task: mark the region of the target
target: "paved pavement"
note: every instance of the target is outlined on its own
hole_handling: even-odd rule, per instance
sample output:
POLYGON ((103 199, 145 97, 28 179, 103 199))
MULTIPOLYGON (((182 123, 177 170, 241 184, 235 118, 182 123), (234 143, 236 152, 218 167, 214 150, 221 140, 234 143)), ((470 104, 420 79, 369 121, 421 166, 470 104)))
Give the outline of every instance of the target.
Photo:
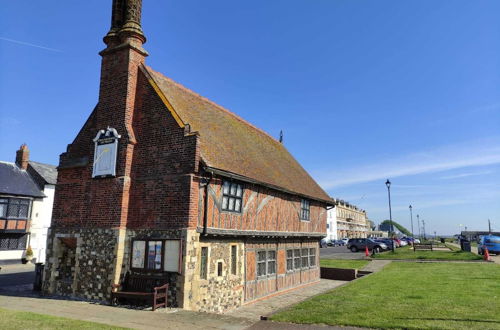
POLYGON ((361 269, 362 270, 364 271, 375 272, 382 270, 385 266, 392 262, 391 260, 379 260, 375 259, 371 261, 366 265, 366 266, 361 269))
POLYGON ((343 281, 324 280, 293 290, 287 291, 242 307, 222 315, 194 312, 173 308, 159 309, 153 313, 150 309, 144 310, 121 307, 115 307, 80 301, 48 298, 39 296, 31 291, 34 273, 34 265, 7 265, 0 270, 0 307, 7 309, 32 312, 101 323, 131 328, 144 329, 162 328, 167 329, 176 329, 189 327, 191 329, 227 329, 231 330, 252 328, 250 329, 318 329, 319 327, 327 329, 355 329, 351 328, 297 325, 267 321, 260 321, 260 316, 267 316, 284 308, 347 283, 343 281))
POLYGON ((272 297, 245 305, 230 311, 225 315, 229 315, 241 317, 256 321, 260 320, 260 316, 268 316, 275 313, 280 310, 300 302, 304 300, 319 294, 324 293, 347 283, 346 281, 341 281, 321 279, 319 282, 305 286, 301 288, 281 293, 272 297))
POLYGON ((35 267, 33 264, 13 264, 11 265, 0 265, 0 288, 3 287, 17 285, 32 285, 34 281, 35 275, 34 271, 35 267))

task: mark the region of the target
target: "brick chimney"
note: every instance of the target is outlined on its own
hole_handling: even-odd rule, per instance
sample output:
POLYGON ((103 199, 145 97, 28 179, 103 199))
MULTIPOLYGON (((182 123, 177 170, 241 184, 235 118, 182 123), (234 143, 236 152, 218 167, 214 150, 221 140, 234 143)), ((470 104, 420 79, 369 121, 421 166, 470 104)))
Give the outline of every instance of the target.
POLYGON ((24 170, 26 170, 28 166, 29 156, 29 150, 26 144, 21 144, 20 149, 16 151, 16 158, 15 162, 17 166, 24 170))
POLYGON ((103 128, 109 126, 117 129, 123 138, 123 142, 136 143, 131 125, 134 105, 138 71, 140 65, 144 63, 147 53, 142 46, 146 41, 141 25, 142 0, 113 0, 112 11, 111 28, 103 39, 107 47, 99 53, 102 57, 99 99, 99 110, 97 121, 103 124, 103 128))

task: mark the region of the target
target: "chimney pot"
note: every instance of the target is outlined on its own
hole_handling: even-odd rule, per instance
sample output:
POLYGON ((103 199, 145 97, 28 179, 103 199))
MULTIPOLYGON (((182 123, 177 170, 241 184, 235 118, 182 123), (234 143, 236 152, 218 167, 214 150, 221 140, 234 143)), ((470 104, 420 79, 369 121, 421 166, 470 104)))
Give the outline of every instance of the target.
POLYGON ((29 156, 29 150, 27 145, 23 143, 20 147, 20 149, 16 151, 16 160, 15 162, 17 166, 24 170, 26 170, 28 166, 29 156))

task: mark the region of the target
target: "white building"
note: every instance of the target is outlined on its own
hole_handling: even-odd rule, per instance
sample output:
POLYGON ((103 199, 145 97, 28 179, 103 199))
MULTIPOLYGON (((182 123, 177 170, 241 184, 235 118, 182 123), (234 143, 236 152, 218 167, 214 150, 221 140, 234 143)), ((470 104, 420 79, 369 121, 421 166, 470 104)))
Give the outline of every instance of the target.
POLYGON ((327 234, 326 239, 329 240, 335 240, 339 239, 337 233, 337 220, 336 207, 327 210, 327 225, 326 223, 327 229, 327 234))
POLYGON ((0 263, 20 263, 22 259, 26 257, 26 249, 30 245, 33 251, 33 257, 36 262, 44 262, 47 234, 51 220, 55 186, 57 178, 57 171, 55 166, 29 161, 29 151, 26 145, 22 145, 16 154, 16 163, 0 162, 0 263))

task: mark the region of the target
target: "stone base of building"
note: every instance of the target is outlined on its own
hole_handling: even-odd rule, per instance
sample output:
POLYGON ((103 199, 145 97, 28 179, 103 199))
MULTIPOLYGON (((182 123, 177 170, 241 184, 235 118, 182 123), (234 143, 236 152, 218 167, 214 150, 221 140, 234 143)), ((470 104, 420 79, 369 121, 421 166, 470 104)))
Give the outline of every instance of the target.
MULTIPOLYGON (((270 238, 266 239, 231 237, 217 237, 203 236, 194 229, 164 230, 100 229, 67 229, 53 228, 48 231, 47 255, 44 275, 43 292, 49 294, 67 296, 81 299, 106 302, 110 300, 111 288, 112 283, 122 283, 126 273, 156 275, 166 279, 169 284, 169 293, 168 306, 178 307, 190 310, 221 313, 266 296, 319 280, 319 255, 317 240, 284 239, 270 238), (178 271, 151 270, 132 267, 137 262, 135 243, 142 240, 148 241, 162 241, 163 247, 167 248, 167 241, 177 240, 179 244, 179 266, 178 271)), ((162 267, 166 266, 167 260, 162 260, 162 267)), ((161 258, 166 258, 164 252, 161 258)))

